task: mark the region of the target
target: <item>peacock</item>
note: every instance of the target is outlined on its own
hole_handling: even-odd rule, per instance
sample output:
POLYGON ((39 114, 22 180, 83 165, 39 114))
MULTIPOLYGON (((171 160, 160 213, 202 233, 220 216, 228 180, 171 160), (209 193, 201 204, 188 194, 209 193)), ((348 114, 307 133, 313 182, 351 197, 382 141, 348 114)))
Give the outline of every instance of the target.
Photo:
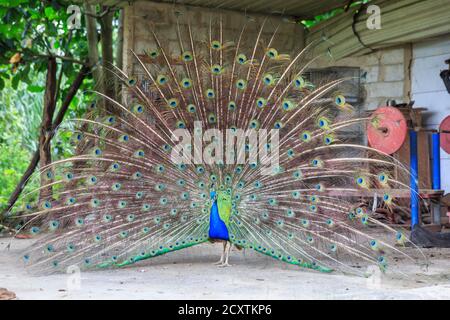
MULTIPOLYGON (((348 138, 348 128, 377 121, 367 115, 359 115, 342 93, 341 87, 348 79, 331 79, 325 83, 313 83, 307 73, 313 61, 314 42, 296 53, 282 53, 273 46, 278 31, 265 20, 260 24, 257 39, 246 38, 247 22, 237 33, 226 38, 222 22, 211 20, 207 34, 194 34, 190 24, 177 25, 178 48, 170 48, 155 31, 150 31, 155 41, 142 53, 131 52, 135 61, 134 75, 112 66, 108 67, 121 84, 122 92, 118 100, 97 91, 85 117, 66 120, 57 133, 68 137, 73 145, 73 154, 41 168, 34 178, 44 181, 37 189, 24 191, 21 201, 9 214, 9 218, 18 224, 17 231, 28 233, 37 239, 20 257, 25 266, 34 272, 44 273, 63 272, 74 265, 84 269, 95 269, 120 267, 207 242, 223 241, 223 251, 218 266, 228 266, 231 247, 255 251, 283 262, 322 272, 339 271, 363 276, 368 274, 363 266, 376 265, 383 271, 389 270, 395 256, 421 263, 405 249, 411 244, 403 230, 398 231, 376 219, 371 210, 360 203, 359 192, 408 188, 392 175, 393 169, 407 174, 405 167, 394 158, 348 138), (269 27, 272 36, 264 39, 269 27)), ((395 206, 393 194, 386 192, 380 195, 385 206, 395 206)))

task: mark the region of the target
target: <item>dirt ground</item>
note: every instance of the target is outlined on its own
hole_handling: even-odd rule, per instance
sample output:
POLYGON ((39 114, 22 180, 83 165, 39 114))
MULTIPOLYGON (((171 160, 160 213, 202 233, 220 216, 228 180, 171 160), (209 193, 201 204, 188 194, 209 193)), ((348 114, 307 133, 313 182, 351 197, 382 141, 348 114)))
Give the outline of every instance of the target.
POLYGON ((9 240, 3 237, 0 241, 0 288, 5 288, 15 293, 18 299, 450 299, 450 249, 424 249, 425 254, 431 259, 429 269, 422 271, 406 261, 400 261, 399 266, 408 276, 404 279, 394 278, 377 274, 369 279, 336 273, 326 274, 306 270, 280 262, 252 251, 241 252, 233 249, 230 259, 231 267, 221 268, 211 264, 219 259, 222 245, 218 243, 214 244, 204 244, 138 263, 127 268, 111 270, 103 270, 70 274, 60 274, 42 277, 30 276, 18 262, 20 249, 30 244, 30 240, 14 240, 12 248, 8 251, 4 249, 9 240))

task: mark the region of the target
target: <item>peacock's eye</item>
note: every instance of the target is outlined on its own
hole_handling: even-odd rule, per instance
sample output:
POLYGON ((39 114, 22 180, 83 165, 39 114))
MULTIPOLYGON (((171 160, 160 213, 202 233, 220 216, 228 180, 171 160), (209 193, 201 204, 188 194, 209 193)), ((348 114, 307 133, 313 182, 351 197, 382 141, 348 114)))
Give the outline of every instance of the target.
POLYGON ((341 106, 341 107, 345 105, 346 104, 346 100, 344 96, 342 95, 337 95, 335 98, 335 103, 337 106, 341 106))
POLYGON ((293 109, 295 105, 294 102, 288 99, 284 99, 282 103, 282 107, 283 111, 289 111, 293 109))
POLYGON ((244 64, 247 60, 247 56, 246 58, 245 54, 239 54, 236 59, 239 64, 244 64))
POLYGON ((159 51, 155 49, 153 50, 149 50, 147 53, 148 56, 153 59, 157 58, 159 55, 159 51))
POLYGON ((215 93, 213 89, 208 89, 207 88, 206 93, 207 98, 212 99, 215 97, 215 93))
POLYGON ((158 75, 156 79, 156 82, 160 85, 164 85, 168 82, 168 78, 164 75, 160 74, 162 75, 158 75))
POLYGON ((177 107, 179 103, 178 99, 174 98, 169 99, 167 102, 168 102, 167 104, 169 108, 173 109, 177 107))
POLYGON ((238 81, 237 79, 236 85, 238 89, 243 90, 247 87, 247 81, 243 79, 239 79, 238 81))
POLYGON ((191 79, 185 78, 181 80, 181 85, 184 89, 188 89, 192 87, 192 83, 191 79))
POLYGON ((215 114, 212 114, 212 113, 208 115, 208 122, 212 124, 216 123, 216 119, 217 121, 215 114))
MULTIPOLYGON (((260 123, 257 119, 253 119, 253 121, 252 119, 249 125, 250 129, 259 129, 260 125, 260 123)), ((247 145, 246 148, 247 150, 247 145)))
POLYGON ((276 49, 272 48, 270 48, 266 51, 266 55, 271 59, 274 59, 278 57, 278 53, 276 49))
POLYGON ((266 99, 265 99, 261 97, 257 99, 256 102, 258 108, 264 108, 262 107, 266 106, 267 102, 266 99))
POLYGON ((222 43, 221 45, 220 41, 215 40, 211 42, 211 47, 216 50, 218 50, 222 48, 222 43))
POLYGON ((294 83, 295 87, 300 89, 304 87, 305 85, 305 79, 304 81, 303 77, 300 76, 298 77, 294 80, 294 83))
POLYGON ((268 86, 270 86, 274 84, 275 82, 275 80, 272 74, 266 73, 268 74, 263 75, 263 83, 268 86))
POLYGON ((215 75, 218 75, 222 73, 223 69, 223 67, 219 65, 215 64, 217 65, 213 65, 211 68, 211 72, 215 75))
POLYGON ((184 52, 182 55, 182 58, 184 62, 189 62, 193 60, 193 56, 191 52, 187 51, 188 52, 184 52))

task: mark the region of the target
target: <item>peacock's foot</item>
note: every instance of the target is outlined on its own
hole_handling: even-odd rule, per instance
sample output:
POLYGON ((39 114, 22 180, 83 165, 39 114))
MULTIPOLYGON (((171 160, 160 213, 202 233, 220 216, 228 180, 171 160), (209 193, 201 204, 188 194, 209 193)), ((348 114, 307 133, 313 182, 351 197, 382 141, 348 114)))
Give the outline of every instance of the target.
POLYGON ((219 261, 213 263, 213 265, 219 265, 223 264, 223 260, 219 260, 219 261))
POLYGON ((231 267, 232 265, 228 263, 223 263, 217 266, 221 267, 231 267))

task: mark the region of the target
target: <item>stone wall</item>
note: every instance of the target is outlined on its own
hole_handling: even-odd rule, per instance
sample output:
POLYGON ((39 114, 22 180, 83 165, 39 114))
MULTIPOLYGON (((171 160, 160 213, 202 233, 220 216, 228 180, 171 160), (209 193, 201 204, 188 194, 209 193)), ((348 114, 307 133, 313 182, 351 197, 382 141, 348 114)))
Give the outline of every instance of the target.
MULTIPOLYGON (((248 15, 243 12, 195 7, 145 1, 135 2, 125 7, 124 34, 124 65, 128 72, 132 72, 136 65, 130 49, 141 55, 144 50, 156 47, 151 30, 155 31, 162 44, 169 49, 171 55, 180 54, 180 44, 177 33, 177 22, 179 23, 181 36, 185 47, 189 42, 186 25, 190 23, 195 40, 201 42, 208 42, 210 21, 217 27, 222 20, 223 32, 223 39, 236 40, 244 25, 247 21, 247 26, 243 35, 242 46, 244 52, 249 56, 263 22, 266 16, 254 14, 248 15)), ((270 16, 266 22, 261 38, 267 42, 273 34, 278 25, 277 33, 272 44, 279 52, 291 53, 304 47, 304 28, 287 17, 270 16)))
POLYGON ((408 74, 409 63, 403 63, 408 60, 409 47, 398 47, 396 48, 380 50, 374 53, 361 56, 351 57, 346 58, 335 61, 328 57, 319 59, 314 65, 315 68, 324 68, 333 66, 348 67, 358 67, 361 69, 362 101, 362 108, 366 110, 373 110, 380 106, 385 105, 388 99, 393 99, 398 102, 402 102, 408 100, 409 91, 408 80, 409 76, 404 76, 408 74))

